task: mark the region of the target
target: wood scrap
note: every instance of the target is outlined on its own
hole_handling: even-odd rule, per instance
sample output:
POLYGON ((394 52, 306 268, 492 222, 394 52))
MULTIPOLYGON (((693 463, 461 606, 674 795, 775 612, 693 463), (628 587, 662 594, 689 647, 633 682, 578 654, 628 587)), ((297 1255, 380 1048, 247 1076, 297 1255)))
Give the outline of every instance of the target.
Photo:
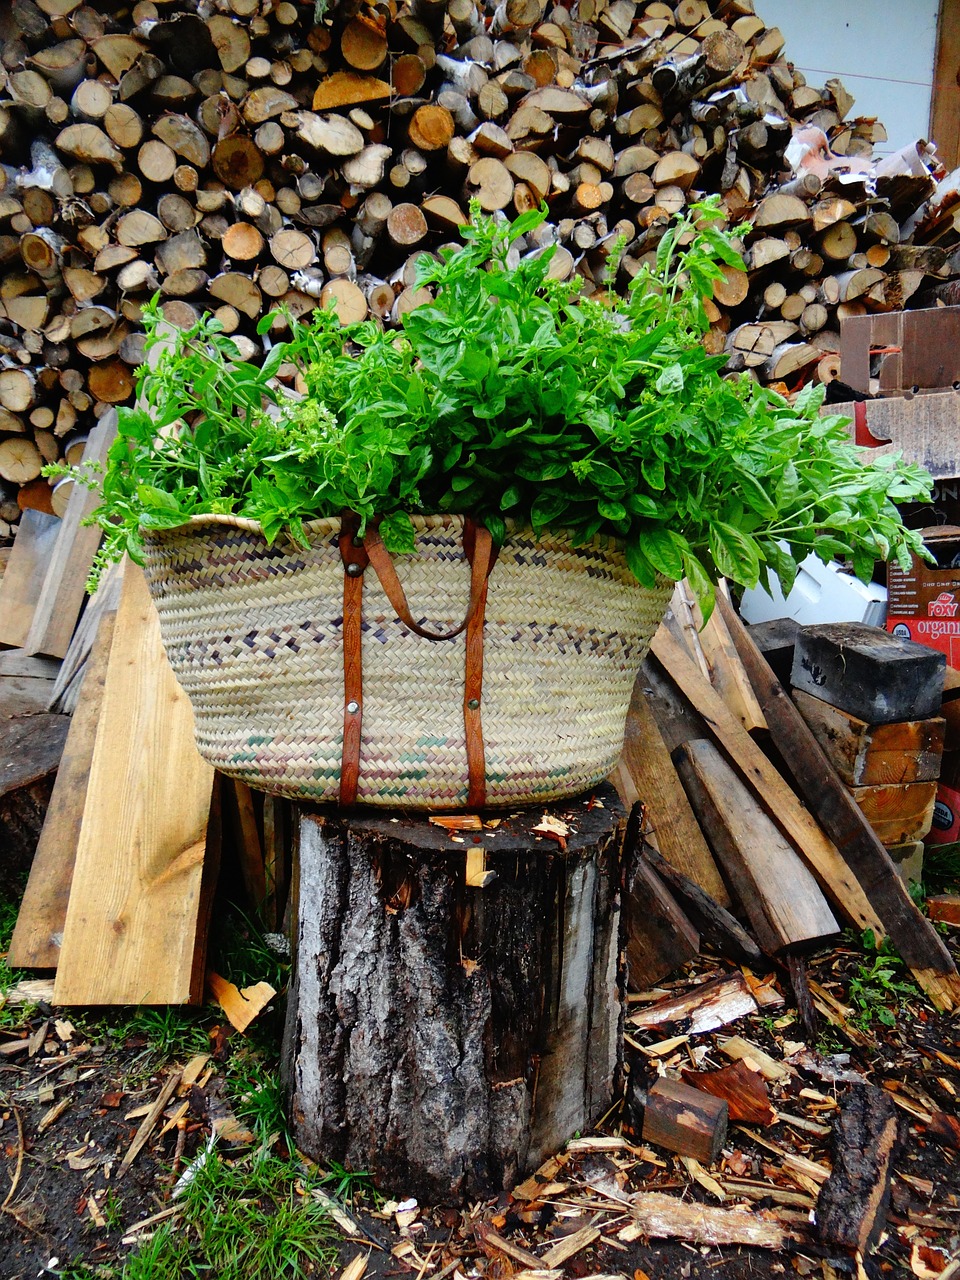
POLYGON ((682 1080, 692 1088, 708 1093, 727 1102, 730 1120, 765 1126, 774 1125, 777 1117, 769 1098, 769 1093, 761 1075, 750 1067, 744 1060, 739 1060, 732 1065, 715 1071, 696 1071, 683 1069, 682 1080))
POLYGON ((207 973, 207 985, 213 998, 218 1002, 232 1025, 239 1031, 244 1032, 250 1025, 276 997, 277 992, 269 983, 262 981, 241 989, 212 970, 207 973))
MULTIPOLYGON (((815 873, 832 903, 860 925, 882 933, 882 926, 863 890, 840 856, 835 845, 823 831, 780 774, 671 637, 661 628, 652 642, 651 653, 690 702, 744 781, 748 783, 766 810, 815 873)), ((746 670, 753 676, 749 663, 745 662, 746 670)), ((737 636, 731 625, 730 630, 736 642, 737 636)), ((717 605, 722 608, 722 596, 717 605)))
POLYGON ((750 920, 751 928, 764 949, 774 954, 795 946, 816 946, 839 934, 839 927, 812 874, 710 740, 694 740, 677 749, 676 762, 682 780, 716 857, 724 865, 750 920))
POLYGON ((897 1139, 897 1120, 892 1098, 882 1090, 872 1086, 854 1085, 843 1102, 834 1132, 834 1165, 830 1177, 824 1184, 817 1202, 816 1217, 818 1238, 826 1245, 863 1258, 876 1245, 885 1224, 890 1195, 891 1166, 897 1139))
POLYGON ((670 887, 683 904, 686 912, 720 952, 733 958, 748 961, 761 959, 762 953, 758 945, 730 912, 725 909, 696 884, 674 868, 651 845, 644 843, 641 850, 642 857, 670 887))
POLYGON ((708 1092, 695 1089, 684 1082, 661 1076, 647 1091, 644 1109, 642 1135, 644 1141, 681 1155, 690 1156, 708 1165, 715 1163, 726 1138, 728 1108, 725 1100, 708 1092))
POLYGON ((642 806, 639 802, 631 808, 624 840, 625 865, 633 867, 632 878, 624 905, 628 983, 636 990, 647 989, 697 955, 699 950, 699 935, 666 885, 644 858, 636 855, 641 839, 642 806))
POLYGON ((616 1235, 619 1240, 634 1240, 644 1236, 654 1239, 678 1239, 701 1245, 747 1245, 780 1250, 790 1241, 799 1238, 796 1228, 786 1225, 770 1212, 716 1208, 655 1192, 640 1192, 631 1198, 630 1209, 635 1221, 616 1235))
POLYGON ((41 714, 0 722, 0 827, 3 833, 3 856, 0 860, 0 884, 10 900, 16 901, 22 881, 30 866, 53 790, 55 777, 63 751, 69 725, 69 718, 50 714, 41 714))
POLYGON ((794 779, 857 878, 857 890, 868 898, 871 915, 888 936, 931 999, 940 1008, 949 1010, 960 1004, 960 976, 942 940, 913 903, 888 854, 834 772, 809 728, 750 640, 749 635, 731 607, 720 596, 718 602, 766 716, 773 740, 790 765, 794 779))
POLYGON ((632 1027, 647 1029, 689 1020, 689 1034, 699 1034, 716 1028, 758 1011, 757 1006, 741 974, 736 973, 731 976, 704 983, 682 994, 665 997, 630 1015, 627 1020, 632 1027))

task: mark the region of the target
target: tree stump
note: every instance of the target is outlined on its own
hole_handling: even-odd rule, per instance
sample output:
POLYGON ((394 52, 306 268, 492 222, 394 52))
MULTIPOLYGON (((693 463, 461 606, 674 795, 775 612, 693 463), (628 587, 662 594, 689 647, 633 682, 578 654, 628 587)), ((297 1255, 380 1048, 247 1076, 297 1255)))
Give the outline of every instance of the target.
POLYGON ((284 1059, 296 1142, 309 1156, 368 1171, 385 1189, 433 1203, 453 1203, 499 1194, 602 1115, 619 1080, 623 985, 620 907, 624 814, 613 788, 605 784, 588 796, 512 814, 480 830, 450 830, 424 816, 301 812, 299 827, 299 892, 295 975, 289 999, 284 1059), (551 837, 534 831, 546 815, 564 825, 551 837))

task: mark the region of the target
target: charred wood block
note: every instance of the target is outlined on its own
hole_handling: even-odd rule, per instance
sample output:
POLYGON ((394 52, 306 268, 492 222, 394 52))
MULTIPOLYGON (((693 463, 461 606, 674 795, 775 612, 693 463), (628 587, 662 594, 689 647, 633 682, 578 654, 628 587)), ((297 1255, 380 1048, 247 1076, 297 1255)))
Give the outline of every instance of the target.
POLYGON ((817 1231, 822 1244, 863 1256, 875 1246, 884 1227, 890 1196, 892 1161, 897 1139, 896 1109, 892 1096, 875 1086, 854 1085, 844 1101, 834 1131, 834 1161, 831 1175, 821 1189, 816 1208, 817 1231))
POLYGON ((775 676, 786 689, 790 687, 796 642, 801 627, 793 618, 781 618, 749 626, 749 635, 774 672, 775 676))
POLYGON ((801 628, 792 671, 792 685, 873 725, 931 718, 939 714, 944 687, 945 655, 911 641, 905 640, 866 624, 843 622, 801 628))
POLYGON ((633 990, 642 991, 650 988, 699 953, 699 935, 663 881, 648 863, 640 858, 625 906, 627 938, 626 949, 629 985, 633 990))
POLYGON ((310 1155, 372 1172, 379 1185, 438 1204, 494 1196, 540 1164, 577 1130, 587 1128, 608 1105, 620 1067, 619 1028, 623 1002, 620 909, 624 814, 612 786, 604 785, 591 797, 547 806, 547 812, 570 828, 559 844, 533 830, 544 816, 544 806, 503 817, 498 826, 457 832, 421 816, 300 812, 297 968, 289 1001, 284 1057, 297 1145, 310 1155))
POLYGON ((707 1165, 715 1163, 725 1140, 729 1107, 726 1101, 676 1080, 662 1077, 648 1090, 644 1116, 642 1135, 644 1141, 656 1144, 678 1154, 692 1157, 707 1165))

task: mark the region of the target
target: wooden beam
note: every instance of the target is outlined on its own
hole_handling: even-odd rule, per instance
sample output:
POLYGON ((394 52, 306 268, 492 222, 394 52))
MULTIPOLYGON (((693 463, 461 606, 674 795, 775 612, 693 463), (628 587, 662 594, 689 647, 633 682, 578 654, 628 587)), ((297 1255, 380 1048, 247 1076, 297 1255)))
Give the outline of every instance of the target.
POLYGON ((960 0, 941 0, 939 12, 930 116, 930 137, 937 145, 939 157, 949 171, 960 165, 960 93, 958 87, 960 72, 960 0))
POLYGON ((23 647, 29 633, 39 597, 60 530, 61 522, 56 516, 28 509, 21 516, 15 541, 0 584, 0 644, 19 648, 23 647))

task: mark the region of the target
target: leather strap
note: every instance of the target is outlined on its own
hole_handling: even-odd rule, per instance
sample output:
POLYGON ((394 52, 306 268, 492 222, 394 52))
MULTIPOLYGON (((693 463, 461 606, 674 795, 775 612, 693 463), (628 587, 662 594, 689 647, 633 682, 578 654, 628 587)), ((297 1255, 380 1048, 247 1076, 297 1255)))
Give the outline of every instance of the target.
MULTIPOLYGON (((468 620, 466 634, 464 698, 463 710, 468 771, 468 808, 484 808, 486 795, 485 778, 485 751, 481 721, 485 609, 489 578, 485 577, 477 607, 468 620)), ((488 538, 489 533, 483 530, 488 538)))
POLYGON ((369 560, 391 605, 402 622, 417 635, 432 641, 441 641, 453 639, 464 631, 480 606, 480 598, 496 558, 492 540, 489 531, 468 520, 464 527, 464 551, 471 564, 471 583, 468 610, 463 622, 455 629, 446 633, 433 632, 423 627, 414 620, 392 559, 384 545, 378 530, 372 527, 368 528, 364 541, 369 560))
POLYGON ((340 805, 350 805, 355 802, 358 788, 362 722, 363 693, 362 680, 362 618, 363 574, 369 562, 364 545, 355 540, 360 520, 354 513, 345 513, 342 518, 339 548, 344 566, 342 638, 343 642, 344 698, 343 739, 339 796, 340 805))

